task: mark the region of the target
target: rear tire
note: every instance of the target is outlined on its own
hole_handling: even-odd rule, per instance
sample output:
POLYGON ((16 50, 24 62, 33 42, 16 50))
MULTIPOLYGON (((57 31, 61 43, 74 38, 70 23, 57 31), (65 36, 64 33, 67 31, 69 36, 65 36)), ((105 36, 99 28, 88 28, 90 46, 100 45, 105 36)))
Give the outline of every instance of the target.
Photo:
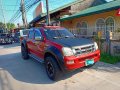
POLYGON ((61 72, 59 67, 56 61, 56 59, 51 56, 47 56, 45 59, 45 66, 47 74, 50 79, 54 81, 58 80, 58 78, 59 78, 61 73, 59 72, 61 72))
POLYGON ((21 49, 22 58, 25 60, 29 59, 29 57, 27 49, 26 49, 22 44, 21 49))

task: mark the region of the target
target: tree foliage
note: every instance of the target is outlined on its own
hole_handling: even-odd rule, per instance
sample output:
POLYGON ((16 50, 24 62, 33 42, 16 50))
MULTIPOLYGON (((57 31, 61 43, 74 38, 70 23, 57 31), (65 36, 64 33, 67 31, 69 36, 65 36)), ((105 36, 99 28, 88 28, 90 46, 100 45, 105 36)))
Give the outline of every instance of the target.
MULTIPOLYGON (((13 23, 7 23, 6 25, 8 30, 11 30, 15 28, 15 24, 13 23)), ((0 29, 5 29, 5 24, 1 22, 0 23, 0 29)))
POLYGON ((5 29, 5 25, 1 22, 0 23, 0 29, 5 29))
POLYGON ((15 28, 15 24, 11 23, 7 23, 6 26, 7 24, 7 29, 10 30, 15 28))

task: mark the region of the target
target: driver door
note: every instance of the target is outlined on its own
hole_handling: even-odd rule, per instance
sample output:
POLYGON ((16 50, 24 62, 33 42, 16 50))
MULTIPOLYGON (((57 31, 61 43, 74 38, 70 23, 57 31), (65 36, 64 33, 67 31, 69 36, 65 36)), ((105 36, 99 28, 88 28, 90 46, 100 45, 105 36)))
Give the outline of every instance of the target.
POLYGON ((36 56, 40 58, 43 58, 44 52, 44 47, 45 45, 44 40, 42 34, 39 29, 35 29, 34 40, 34 49, 36 53, 36 56), (38 38, 39 38, 39 39, 38 40, 38 38))

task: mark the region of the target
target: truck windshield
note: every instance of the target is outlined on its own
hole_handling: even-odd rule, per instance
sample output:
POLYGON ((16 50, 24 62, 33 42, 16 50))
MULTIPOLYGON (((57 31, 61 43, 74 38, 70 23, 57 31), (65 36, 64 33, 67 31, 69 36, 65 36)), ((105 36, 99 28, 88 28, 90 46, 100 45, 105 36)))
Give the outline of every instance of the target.
POLYGON ((29 30, 23 30, 23 35, 27 35, 29 30))
POLYGON ((51 38, 55 39, 60 38, 70 38, 75 36, 70 32, 68 30, 64 29, 65 30, 45 30, 45 35, 46 33, 47 38, 51 38))

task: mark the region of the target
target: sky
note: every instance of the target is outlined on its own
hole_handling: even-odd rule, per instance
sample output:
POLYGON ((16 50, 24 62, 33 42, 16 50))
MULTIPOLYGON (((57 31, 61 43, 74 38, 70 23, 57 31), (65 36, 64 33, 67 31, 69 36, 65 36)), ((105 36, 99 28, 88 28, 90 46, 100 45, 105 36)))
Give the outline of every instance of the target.
MULTIPOLYGON (((9 22, 9 21, 11 18, 19 8, 20 6, 20 0, 1 0, 2 2, 2 6, 4 11, 5 21, 8 22, 9 22)), ((68 3, 75 1, 76 0, 48 0, 49 2, 49 6, 50 10, 57 8, 68 3)), ((34 8, 38 5, 34 6, 33 8, 30 8, 32 9, 28 11, 27 14, 27 21, 30 22, 33 18, 33 11, 36 9, 34 8)), ((13 22, 16 24, 18 23, 22 24, 22 17, 20 17, 17 21, 13 22)), ((0 9, 0 22, 3 22, 3 17, 1 13, 2 12, 0 9)), ((44 2, 45 4, 45 0, 41 0, 44 2)), ((111 0, 106 0, 109 1, 113 1, 111 0)), ((26 0, 24 1, 28 1, 30 0, 26 0)), ((45 8, 45 5, 44 6, 45 8)))

